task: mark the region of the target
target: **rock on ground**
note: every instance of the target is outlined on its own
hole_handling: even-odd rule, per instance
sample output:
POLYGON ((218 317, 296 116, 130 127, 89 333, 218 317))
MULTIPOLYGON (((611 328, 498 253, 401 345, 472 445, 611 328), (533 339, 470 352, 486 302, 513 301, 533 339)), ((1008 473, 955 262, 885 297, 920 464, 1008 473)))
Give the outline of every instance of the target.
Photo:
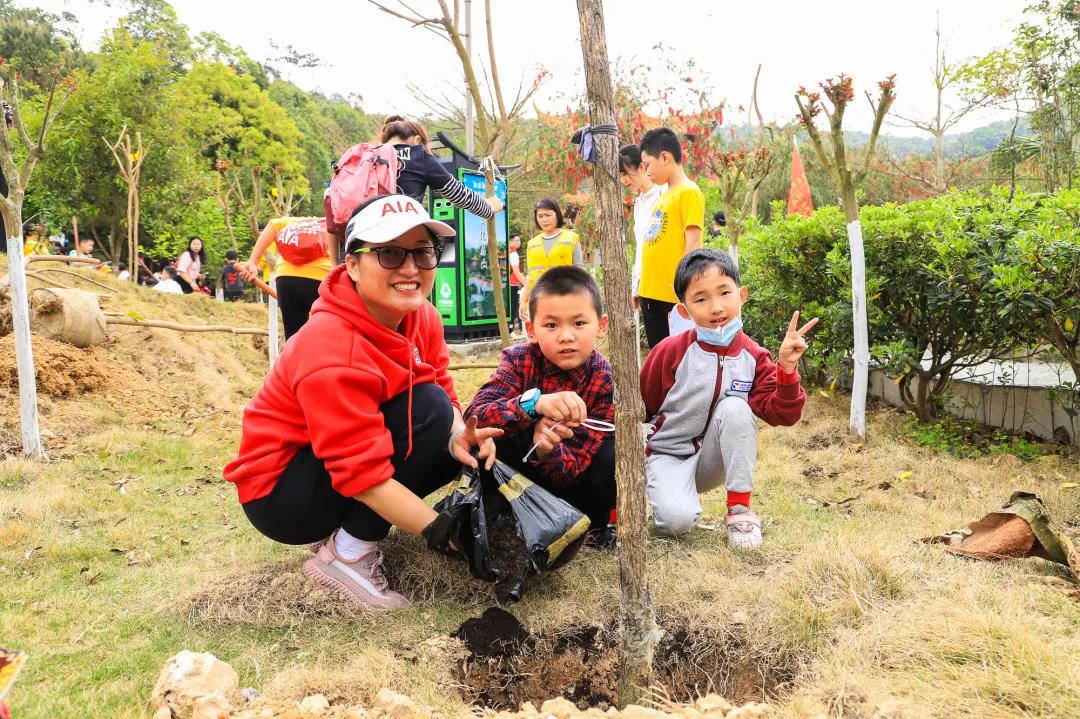
POLYGON ((208 653, 197 653, 184 650, 167 661, 160 674, 152 694, 151 701, 155 719, 228 719, 239 682, 236 672, 227 664, 208 653))

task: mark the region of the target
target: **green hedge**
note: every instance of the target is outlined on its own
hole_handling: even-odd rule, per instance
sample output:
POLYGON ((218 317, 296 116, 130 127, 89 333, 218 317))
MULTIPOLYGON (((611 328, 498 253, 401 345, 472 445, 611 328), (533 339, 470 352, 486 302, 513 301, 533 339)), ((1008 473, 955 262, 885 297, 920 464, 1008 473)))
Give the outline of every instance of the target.
MULTIPOLYGON (((1062 327, 1080 325, 1080 316, 1070 319, 1061 314, 1074 311, 1080 303, 1076 266, 1080 245, 1076 228, 1080 193, 1062 193, 1049 197, 1009 193, 996 189, 956 192, 907 204, 864 207, 859 211, 865 246, 871 355, 875 363, 900 376, 900 387, 906 401, 924 420, 934 417, 953 373, 964 367, 1016 355, 1039 343, 1059 345, 1049 334, 1051 316, 1062 327), (1044 269, 1047 247, 1053 247, 1054 277, 1044 269), (914 378, 921 378, 922 395, 914 391, 914 378), (931 360, 926 368, 917 360, 925 356, 931 360)), ((810 218, 784 216, 782 205, 773 209, 773 224, 751 228, 742 241, 743 282, 750 288, 750 300, 744 311, 748 331, 775 351, 793 309, 822 318, 805 359, 804 372, 812 382, 849 386, 852 369, 851 291, 848 243, 842 210, 835 207, 823 207, 810 218)))

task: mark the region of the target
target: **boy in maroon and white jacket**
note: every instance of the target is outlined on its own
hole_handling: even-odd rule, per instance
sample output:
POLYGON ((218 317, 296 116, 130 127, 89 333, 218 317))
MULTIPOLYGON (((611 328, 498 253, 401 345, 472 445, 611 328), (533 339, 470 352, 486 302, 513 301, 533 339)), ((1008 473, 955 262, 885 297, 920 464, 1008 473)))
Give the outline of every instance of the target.
POLYGON ((698 249, 685 256, 677 268, 675 283, 679 314, 695 323, 697 328, 667 338, 651 351, 641 370, 641 390, 651 428, 647 442, 646 472, 648 497, 657 531, 676 536, 690 531, 703 510, 698 494, 724 484, 727 489, 727 531, 730 545, 741 550, 760 547, 762 521, 750 509, 757 448, 757 417, 772 425, 792 426, 799 420, 806 396, 800 384, 797 363, 808 345, 803 337, 817 322, 816 318, 797 330, 798 311, 793 316, 775 364, 770 353, 741 331, 741 307, 747 296, 747 288, 739 285, 739 269, 727 254, 710 249, 698 249))

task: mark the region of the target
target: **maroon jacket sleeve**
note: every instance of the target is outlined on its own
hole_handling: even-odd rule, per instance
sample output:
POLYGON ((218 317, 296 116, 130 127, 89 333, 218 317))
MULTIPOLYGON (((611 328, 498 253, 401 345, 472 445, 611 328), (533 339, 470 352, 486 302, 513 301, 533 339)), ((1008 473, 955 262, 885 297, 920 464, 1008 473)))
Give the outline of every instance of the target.
MULTIPOLYGON (((570 438, 563 440, 549 456, 541 460, 533 458, 529 461, 543 468, 545 475, 555 487, 569 487, 579 482, 600 449, 605 437, 605 432, 578 426, 570 438)), ((614 399, 614 386, 609 366, 605 371, 597 373, 587 387, 576 390, 586 403, 589 417, 613 424, 615 418, 614 399)))
POLYGON ((524 379, 520 368, 520 345, 504 350, 499 366, 484 385, 477 392, 464 414, 465 420, 476 416, 479 427, 501 427, 510 436, 530 428, 535 421, 520 406, 519 397, 528 388, 524 387, 524 379))
POLYGON ((754 382, 748 401, 754 414, 770 425, 777 426, 791 426, 799 421, 806 397, 797 372, 788 374, 774 362, 770 353, 763 348, 757 347, 755 352, 757 363, 754 382))
POLYGON ((645 420, 651 420, 660 412, 663 402, 675 381, 676 370, 692 338, 684 335, 689 335, 693 333, 684 333, 666 339, 651 350, 642 367, 640 374, 641 392, 646 412, 645 420))

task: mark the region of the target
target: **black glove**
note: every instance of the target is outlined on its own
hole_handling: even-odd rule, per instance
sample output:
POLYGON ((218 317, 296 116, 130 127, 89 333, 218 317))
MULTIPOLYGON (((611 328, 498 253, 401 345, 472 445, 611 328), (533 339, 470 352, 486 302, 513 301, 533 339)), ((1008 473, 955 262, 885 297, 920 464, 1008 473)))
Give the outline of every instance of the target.
POLYGON ((421 533, 427 544, 428 548, 438 553, 453 557, 469 558, 464 549, 463 535, 468 534, 468 530, 463 532, 463 524, 467 524, 469 520, 469 505, 460 505, 440 512, 432 522, 423 529, 421 533))

